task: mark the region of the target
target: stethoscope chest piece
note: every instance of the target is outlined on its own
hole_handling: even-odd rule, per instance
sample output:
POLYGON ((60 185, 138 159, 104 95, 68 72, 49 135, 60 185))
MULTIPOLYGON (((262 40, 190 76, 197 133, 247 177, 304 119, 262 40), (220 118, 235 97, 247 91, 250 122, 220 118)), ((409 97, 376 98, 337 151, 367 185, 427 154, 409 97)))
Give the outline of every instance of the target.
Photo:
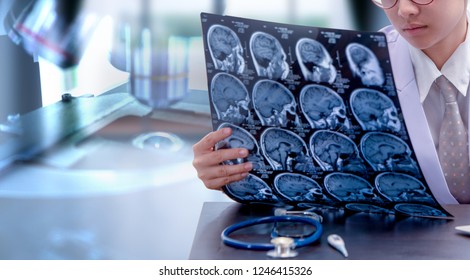
POLYGON ((293 238, 287 237, 276 237, 271 240, 271 242, 274 246, 274 249, 267 252, 267 256, 274 258, 290 258, 295 257, 299 254, 294 250, 295 248, 295 243, 293 238))

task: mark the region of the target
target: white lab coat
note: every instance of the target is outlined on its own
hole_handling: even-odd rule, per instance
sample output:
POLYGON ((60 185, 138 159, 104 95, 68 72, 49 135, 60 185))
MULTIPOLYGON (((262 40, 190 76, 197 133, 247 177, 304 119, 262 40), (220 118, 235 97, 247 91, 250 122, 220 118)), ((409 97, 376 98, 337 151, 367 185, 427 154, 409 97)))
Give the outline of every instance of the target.
POLYGON ((437 200, 441 204, 458 204, 457 200, 452 196, 447 186, 444 175, 440 166, 439 160, 427 122, 423 108, 421 104, 410 55, 408 43, 391 25, 381 30, 387 37, 393 73, 400 103, 407 128, 417 159, 427 183, 437 200))

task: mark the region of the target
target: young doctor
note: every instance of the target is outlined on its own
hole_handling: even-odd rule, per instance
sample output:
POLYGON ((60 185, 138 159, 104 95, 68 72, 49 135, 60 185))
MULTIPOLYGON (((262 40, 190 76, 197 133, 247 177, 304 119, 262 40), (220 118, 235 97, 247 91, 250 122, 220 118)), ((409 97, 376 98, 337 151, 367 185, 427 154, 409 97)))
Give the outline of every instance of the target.
MULTIPOLYGON (((393 26, 386 27, 382 30, 387 36, 395 81, 403 114, 417 158, 427 182, 437 200, 444 204, 470 203, 470 183, 468 143, 469 116, 470 50, 470 40, 467 40, 467 27, 468 23, 467 6, 468 0, 371 0, 383 9, 393 26), (441 125, 448 122, 447 115, 451 111, 445 103, 451 103, 441 92, 441 87, 443 92, 456 91, 456 104, 450 105, 454 109, 458 107, 460 115, 457 120, 453 112, 454 123, 449 126, 455 128, 457 123, 463 122, 461 134, 465 143, 458 144, 458 140, 449 140, 451 144, 442 144, 441 125), (455 158, 448 158, 448 154, 454 154, 454 151, 446 150, 448 146, 453 147, 459 145, 464 146, 464 152, 459 151, 455 158), (445 76, 447 84, 443 81, 441 76, 445 76)), ((250 162, 237 165, 221 165, 222 161, 247 157, 248 151, 244 148, 213 150, 215 144, 230 135, 230 129, 225 128, 210 133, 193 146, 194 157, 193 164, 197 171, 198 175, 208 189, 220 189, 224 185, 245 178, 253 167, 250 162)))

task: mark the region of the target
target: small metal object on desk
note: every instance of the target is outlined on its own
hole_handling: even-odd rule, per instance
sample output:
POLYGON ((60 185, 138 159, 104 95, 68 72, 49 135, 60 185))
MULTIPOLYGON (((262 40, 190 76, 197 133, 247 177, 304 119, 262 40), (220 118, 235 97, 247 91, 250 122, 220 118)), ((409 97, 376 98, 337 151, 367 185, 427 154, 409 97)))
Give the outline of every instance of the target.
POLYGON ((332 234, 328 236, 327 240, 330 245, 331 246, 340 252, 343 256, 347 258, 348 257, 348 253, 346 248, 345 245, 344 241, 339 235, 335 234, 332 234))
POLYGON ((271 243, 275 246, 274 250, 267 251, 267 255, 274 258, 290 258, 295 257, 299 254, 294 250, 294 239, 287 237, 279 237, 271 239, 271 243))
POLYGON ((469 235, 470 237, 470 225, 466 225, 464 226, 458 226, 454 228, 460 233, 462 234, 469 235))

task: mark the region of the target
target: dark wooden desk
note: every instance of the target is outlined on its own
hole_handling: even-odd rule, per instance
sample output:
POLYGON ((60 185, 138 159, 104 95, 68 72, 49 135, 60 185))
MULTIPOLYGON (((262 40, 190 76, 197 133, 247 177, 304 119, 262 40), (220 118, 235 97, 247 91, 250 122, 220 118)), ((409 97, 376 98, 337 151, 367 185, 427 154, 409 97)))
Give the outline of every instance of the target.
MULTIPOLYGON (((433 260, 437 259, 446 260, 470 260, 470 235, 462 234, 455 230, 456 226, 470 224, 470 205, 446 205, 446 209, 456 217, 452 220, 443 220, 385 215, 341 212, 337 210, 323 211, 324 223, 323 221, 324 231, 321 240, 309 246, 298 249, 299 256, 294 259, 310 259, 327 260, 344 259, 338 252, 329 246, 326 239, 329 234, 335 233, 341 235, 345 241, 349 254, 349 259, 372 260, 401 260, 416 259, 433 260)), ((264 207, 251 207, 237 203, 223 202, 206 202, 203 207, 190 254, 190 259, 204 260, 219 259, 234 259, 238 260, 253 259, 270 259, 264 251, 254 251, 235 249, 223 244, 220 237, 221 232, 228 226, 240 221, 259 216, 272 215, 272 208, 264 207)), ((261 228, 249 229, 247 233, 239 232, 240 238, 248 238, 253 241, 260 242, 269 242, 269 230, 261 228)))

